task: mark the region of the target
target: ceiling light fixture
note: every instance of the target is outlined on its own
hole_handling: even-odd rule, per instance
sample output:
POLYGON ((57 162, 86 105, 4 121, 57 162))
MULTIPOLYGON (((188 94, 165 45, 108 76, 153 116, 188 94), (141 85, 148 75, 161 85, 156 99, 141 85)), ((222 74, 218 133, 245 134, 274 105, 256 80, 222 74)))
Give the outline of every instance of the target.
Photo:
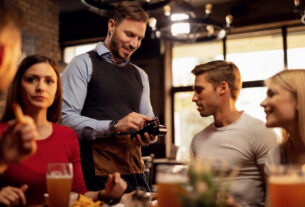
MULTIPOLYGON (((157 38, 166 39, 171 41, 190 42, 197 42, 224 38, 231 27, 233 19, 233 15, 227 15, 225 19, 225 24, 212 19, 211 16, 213 8, 212 4, 206 4, 201 17, 197 17, 195 14, 194 9, 189 3, 184 0, 133 0, 141 5, 145 11, 149 11, 163 8, 163 12, 150 12, 151 17, 149 20, 149 24, 152 34, 152 38, 157 38)), ((82 3, 89 7, 90 10, 102 16, 109 17, 110 12, 114 9, 117 4, 124 0, 81 0, 82 3)))
POLYGON ((149 25, 152 30, 153 37, 174 41, 185 42, 197 42, 217 39, 221 39, 225 37, 227 32, 231 27, 233 19, 233 15, 227 15, 225 19, 226 25, 212 19, 211 16, 213 7, 212 4, 205 4, 205 13, 203 17, 197 17, 193 11, 194 9, 185 1, 172 1, 172 3, 168 5, 164 6, 164 17, 150 17, 149 25))
POLYGON ((305 24, 305 12, 304 8, 301 7, 300 0, 294 0, 295 9, 295 13, 297 13, 298 17, 299 18, 300 18, 302 23, 305 24))
MULTIPOLYGON (((116 5, 125 0, 81 0, 82 3, 88 7, 93 12, 99 14, 99 15, 108 17, 110 13, 115 7, 116 5)), ((147 11, 154 10, 160 8, 161 8, 170 2, 172 0, 132 0, 136 2, 137 2, 141 5, 143 9, 147 11)))

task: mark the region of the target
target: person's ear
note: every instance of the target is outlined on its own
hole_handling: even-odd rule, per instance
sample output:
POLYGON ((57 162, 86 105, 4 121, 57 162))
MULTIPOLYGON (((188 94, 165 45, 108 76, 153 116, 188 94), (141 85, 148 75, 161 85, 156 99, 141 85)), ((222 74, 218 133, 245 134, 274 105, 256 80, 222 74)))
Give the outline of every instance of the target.
POLYGON ((4 58, 5 45, 4 47, 4 45, 0 43, 0 68, 3 62, 4 58))
POLYGON ((226 81, 222 81, 219 85, 218 87, 219 89, 219 93, 220 95, 224 95, 228 89, 229 87, 227 82, 226 81))
POLYGON ((112 35, 115 25, 115 20, 113 19, 109 19, 108 24, 108 34, 111 35, 112 35))

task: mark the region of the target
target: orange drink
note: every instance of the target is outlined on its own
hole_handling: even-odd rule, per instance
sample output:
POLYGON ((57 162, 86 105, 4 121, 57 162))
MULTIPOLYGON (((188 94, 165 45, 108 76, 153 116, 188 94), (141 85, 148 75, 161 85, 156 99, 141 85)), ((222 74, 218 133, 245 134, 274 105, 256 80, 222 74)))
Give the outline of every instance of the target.
POLYGON ((169 206, 178 207, 182 207, 182 205, 179 200, 179 196, 184 194, 187 192, 186 191, 182 186, 183 183, 187 182, 187 171, 186 166, 180 165, 161 165, 157 167, 157 174, 156 178, 157 184, 157 192, 158 206, 161 207, 171 207, 169 206))
POLYGON ((71 189, 72 187, 72 177, 48 177, 47 180, 47 189, 49 194, 49 198, 50 206, 53 207, 68 207, 71 189))
POLYGON ((182 188, 179 184, 173 183, 159 183, 157 184, 157 188, 158 196, 157 194, 158 203, 159 207, 170 207, 168 206, 182 207, 181 202, 180 204, 178 196, 186 193, 185 189, 182 188))
POLYGON ((305 180, 301 178, 296 175, 289 176, 285 175, 287 176, 271 176, 269 179, 269 191, 272 207, 289 207, 287 206, 296 207, 304 207, 305 205, 305 180))
POLYGON ((69 206, 69 202, 72 185, 73 172, 71 163, 50 163, 52 164, 48 164, 47 181, 47 189, 49 196, 49 201, 50 207, 67 207, 69 206))

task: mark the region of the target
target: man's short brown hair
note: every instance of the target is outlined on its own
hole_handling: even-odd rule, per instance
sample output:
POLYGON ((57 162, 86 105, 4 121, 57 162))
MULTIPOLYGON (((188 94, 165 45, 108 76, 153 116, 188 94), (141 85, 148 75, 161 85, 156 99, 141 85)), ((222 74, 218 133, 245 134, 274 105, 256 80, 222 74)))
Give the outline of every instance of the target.
POLYGON ((116 24, 120 24, 123 20, 123 19, 128 18, 135 21, 148 22, 149 17, 148 16, 148 15, 144 10, 138 3, 130 1, 123 1, 118 4, 113 11, 111 16, 110 18, 115 20, 116 24))
POLYGON ((205 64, 201 64, 196 66, 192 71, 193 74, 197 76, 201 74, 206 73, 207 75, 207 81, 208 81, 213 84, 214 88, 218 85, 223 81, 227 82, 229 87, 231 91, 231 95, 232 99, 236 101, 240 92, 242 86, 242 82, 240 72, 237 66, 233 63, 228 61, 218 60, 216 61, 212 61, 205 64))

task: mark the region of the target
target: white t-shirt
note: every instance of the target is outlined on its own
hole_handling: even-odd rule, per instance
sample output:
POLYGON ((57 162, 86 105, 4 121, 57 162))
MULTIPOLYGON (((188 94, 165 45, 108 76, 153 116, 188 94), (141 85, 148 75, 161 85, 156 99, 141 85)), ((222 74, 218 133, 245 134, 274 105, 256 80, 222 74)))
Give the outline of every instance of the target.
POLYGON ((275 146, 268 152, 266 159, 264 168, 265 168, 264 170, 266 175, 270 175, 270 169, 269 171, 270 165, 277 165, 281 164, 281 151, 280 144, 279 144, 275 146))
POLYGON ((243 112, 239 119, 227 126, 217 128, 213 123, 194 136, 191 145, 191 150, 194 155, 199 158, 221 160, 226 160, 230 168, 231 167, 239 166, 240 171, 232 183, 231 190, 232 195, 236 201, 244 207, 263 206, 265 197, 264 186, 261 175, 259 171, 258 165, 265 163, 265 158, 270 148, 276 145, 277 141, 277 136, 273 130, 266 128, 263 122, 243 112))

